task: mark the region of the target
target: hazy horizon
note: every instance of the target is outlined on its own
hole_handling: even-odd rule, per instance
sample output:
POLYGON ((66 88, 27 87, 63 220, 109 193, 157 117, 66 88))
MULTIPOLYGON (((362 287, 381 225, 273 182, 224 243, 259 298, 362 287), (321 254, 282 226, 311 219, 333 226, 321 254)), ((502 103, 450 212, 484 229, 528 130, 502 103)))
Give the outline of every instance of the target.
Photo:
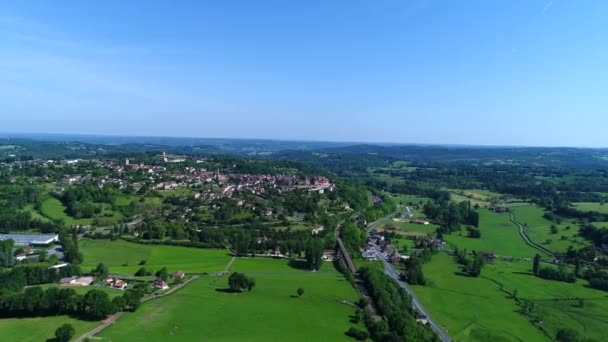
POLYGON ((600 1, 569 2, 538 0, 449 2, 416 0, 363 2, 343 1, 282 2, 278 1, 202 3, 197 1, 163 2, 106 2, 36 1, 0 4, 0 86, 2 130, 10 132, 43 132, 63 134, 188 137, 220 137, 242 139, 483 146, 608 147, 604 132, 608 124, 608 67, 608 46, 603 42, 608 34, 608 3, 600 1))

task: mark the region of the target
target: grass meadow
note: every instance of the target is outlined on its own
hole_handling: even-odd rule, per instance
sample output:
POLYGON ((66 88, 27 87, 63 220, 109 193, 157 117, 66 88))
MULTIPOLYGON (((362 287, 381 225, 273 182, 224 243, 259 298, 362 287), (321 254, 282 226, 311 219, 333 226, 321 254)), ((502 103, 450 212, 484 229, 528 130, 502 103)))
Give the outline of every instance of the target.
POLYGON ((595 202, 576 202, 578 203, 574 203, 577 210, 584 211, 593 211, 601 213, 608 214, 608 204, 603 204, 595 202))
POLYGON ((204 249, 163 245, 147 245, 134 243, 121 240, 100 240, 82 239, 79 244, 84 257, 82 268, 86 270, 95 268, 98 263, 102 262, 109 267, 111 274, 132 274, 142 267, 154 272, 165 266, 171 272, 180 270, 189 273, 216 272, 223 271, 230 260, 227 250, 219 249, 204 249), (140 261, 145 261, 145 265, 139 265, 140 261))
POLYGON ((482 271, 482 277, 474 278, 461 275, 459 266, 449 254, 441 253, 434 256, 432 261, 424 265, 423 269, 428 282, 428 286, 413 286, 414 290, 426 309, 430 311, 433 317, 448 333, 456 341, 542 341, 546 340, 542 332, 528 322, 527 318, 518 312, 519 308, 514 300, 508 298, 493 281, 484 277, 486 271, 482 271))
POLYGON ((500 256, 523 257, 533 257, 537 252, 537 250, 525 244, 519 233, 518 227, 512 223, 507 215, 496 214, 486 209, 479 209, 480 220, 479 229, 481 232, 481 238, 468 238, 464 229, 460 232, 444 235, 444 238, 448 243, 461 249, 480 251, 491 251, 500 256))
POLYGON ((531 240, 554 252, 565 252, 570 245, 576 248, 584 247, 588 244, 583 238, 578 236, 578 225, 570 220, 564 220, 560 225, 543 218, 544 210, 540 207, 529 205, 510 209, 520 223, 528 225, 526 230, 527 234, 531 240), (558 227, 558 234, 552 234, 550 228, 553 223, 558 227))
POLYGON ((75 336, 81 335, 97 326, 99 322, 84 321, 66 316, 50 316, 48 317, 24 318, 6 318, 0 319, 0 336, 2 336, 2 341, 34 342, 49 341, 54 338, 54 332, 60 326, 67 323, 72 325, 75 330, 75 336))
POLYGON ((295 341, 351 341, 344 333, 351 325, 349 316, 355 314, 355 308, 342 302, 345 300, 355 302, 359 297, 349 283, 327 262, 319 272, 290 268, 285 260, 252 258, 248 259, 237 259, 231 270, 242 271, 256 279, 256 288, 250 293, 232 293, 224 291, 227 286, 227 276, 218 277, 213 275, 203 276, 175 294, 145 303, 137 312, 128 314, 96 337, 98 341, 276 341, 284 340, 295 341), (299 286, 305 290, 302 297, 296 297, 296 290, 299 286))

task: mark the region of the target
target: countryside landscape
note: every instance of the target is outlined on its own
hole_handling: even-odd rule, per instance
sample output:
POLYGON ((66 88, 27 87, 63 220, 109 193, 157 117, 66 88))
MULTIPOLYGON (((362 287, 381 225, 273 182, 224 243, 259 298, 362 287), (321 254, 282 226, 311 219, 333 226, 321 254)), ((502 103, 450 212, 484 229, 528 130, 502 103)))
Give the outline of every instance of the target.
POLYGON ((487 155, 484 148, 457 148, 469 161, 450 160, 451 148, 329 146, 316 150, 280 150, 253 157, 244 152, 176 153, 182 147, 141 144, 128 152, 122 144, 102 146, 89 142, 62 142, 7 138, 2 141, 1 187, 2 201, 2 284, 0 334, 22 341, 61 340, 60 328, 66 326, 68 341, 244 340, 327 340, 530 341, 601 341, 607 320, 608 214, 603 208, 608 199, 603 150, 538 149, 539 156, 532 162, 521 151, 497 150, 496 155, 509 155, 508 162, 487 155), (424 157, 398 157, 422 150, 424 157), (356 153, 361 149, 376 149, 378 153, 356 153), (554 154, 563 156, 556 164, 554 154))
POLYGON ((184 0, 122 1, 29 0, 0 2, 0 342, 608 342, 608 67, 608 1, 517 0, 219 1, 184 0))

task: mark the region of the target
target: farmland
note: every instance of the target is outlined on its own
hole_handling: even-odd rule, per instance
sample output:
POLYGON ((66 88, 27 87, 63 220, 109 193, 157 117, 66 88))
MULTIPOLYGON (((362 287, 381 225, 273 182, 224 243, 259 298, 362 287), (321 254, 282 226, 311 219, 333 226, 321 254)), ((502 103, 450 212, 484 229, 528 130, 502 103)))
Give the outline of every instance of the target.
POLYGON ((0 336, 2 336, 4 341, 34 342, 47 341, 52 341, 56 329, 63 324, 69 323, 74 327, 76 336, 80 335, 96 327, 100 323, 80 320, 66 316, 50 316, 48 317, 24 318, 6 318, 0 319, 0 336))
POLYGON ((524 316, 518 313, 518 307, 514 301, 508 298, 505 293, 500 291, 495 283, 485 277, 473 278, 460 275, 459 267, 448 254, 442 253, 435 256, 431 262, 424 265, 424 271, 430 284, 426 286, 415 286, 414 290, 426 308, 430 310, 434 317, 455 340, 478 341, 537 341, 544 340, 543 334, 536 328, 529 324, 524 316), (503 322, 510 322, 506 326, 503 322))
POLYGON ((230 259, 227 250, 202 249, 161 245, 148 245, 133 243, 122 240, 115 241, 83 239, 80 243, 80 248, 84 256, 84 263, 81 267, 85 270, 92 269, 101 261, 109 267, 111 273, 120 274, 132 274, 142 267, 154 271, 166 266, 170 271, 199 272, 216 272, 224 270, 230 259), (145 265, 141 262, 145 260, 145 265))
POLYGON ((481 232, 481 238, 472 238, 466 237, 466 232, 463 231, 444 236, 445 240, 450 244, 456 246, 461 249, 480 251, 490 251, 502 256, 523 257, 530 257, 538 253, 535 249, 525 244, 522 238, 519 234, 517 226, 510 221, 508 216, 494 213, 486 209, 479 209, 480 220, 479 229, 481 232))
POLYGON ((356 301, 357 295, 353 288, 333 267, 331 263, 326 263, 319 273, 288 267, 286 260, 257 259, 237 259, 231 270, 245 272, 255 278, 257 284, 253 292, 236 294, 223 291, 227 286, 227 277, 203 276, 175 294, 145 303, 137 312, 123 316, 119 321, 99 335, 100 341, 147 341, 182 340, 226 341, 230 340, 269 341, 288 339, 292 341, 328 340, 335 341, 350 341, 344 334, 350 325, 348 317, 356 312, 353 307, 342 303, 343 300, 356 301), (305 291, 303 296, 299 298, 295 295, 297 287, 302 287, 305 291))
POLYGON ((459 271, 459 267, 448 254, 442 253, 434 257, 432 261, 424 266, 430 284, 426 286, 416 286, 415 291, 426 307, 430 309, 437 321, 448 330, 452 337, 459 340, 483 341, 492 340, 502 341, 519 340, 549 340, 546 336, 553 337, 559 329, 565 326, 571 327, 587 338, 602 340, 607 319, 604 314, 608 308, 608 298, 604 292, 588 288, 583 279, 574 284, 545 280, 534 276, 531 272, 531 263, 523 261, 497 261, 495 265, 486 265, 480 278, 473 278, 462 275, 459 271), (537 328, 528 321, 528 317, 520 313, 523 301, 531 301, 535 305, 531 315, 542 321, 537 328), (584 298, 584 308, 579 306, 579 298, 584 298), (517 301, 510 295, 517 291, 517 301), (508 328, 501 322, 509 322, 508 328))
POLYGON ((529 205, 513 208, 511 210, 519 222, 527 226, 526 232, 531 240, 554 252, 563 252, 571 245, 579 248, 584 246, 588 243, 584 239, 578 236, 578 225, 570 220, 565 221, 560 224, 551 222, 543 217, 544 209, 534 206, 529 205), (556 234, 551 233, 551 224, 555 224, 558 230, 556 234))
POLYGON ((576 202, 578 203, 574 203, 576 209, 582 211, 593 211, 601 213, 608 214, 608 205, 600 203, 590 202, 576 202))

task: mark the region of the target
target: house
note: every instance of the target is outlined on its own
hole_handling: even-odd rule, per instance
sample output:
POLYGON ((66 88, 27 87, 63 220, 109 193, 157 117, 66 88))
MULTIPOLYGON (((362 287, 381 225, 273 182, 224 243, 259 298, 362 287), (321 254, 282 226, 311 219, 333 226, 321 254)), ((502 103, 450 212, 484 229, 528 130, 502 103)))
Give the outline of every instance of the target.
POLYGON ((59 282, 61 284, 59 285, 72 286, 88 286, 94 281, 94 277, 90 276, 80 277, 73 276, 71 277, 61 278, 59 282))
POLYGON ((60 285, 67 285, 71 284, 71 282, 76 280, 78 278, 75 276, 71 276, 73 277, 69 277, 61 278, 59 281, 60 285))
POLYGON ((160 290, 165 290, 169 288, 169 287, 166 282, 161 279, 157 278, 154 282, 153 287, 160 290))
POLYGON ((484 259, 489 260, 495 259, 496 257, 495 253, 487 251, 481 251, 477 253, 482 256, 484 259))
POLYGON ((124 290, 128 285, 128 283, 120 279, 111 277, 109 277, 105 279, 106 285, 110 286, 110 287, 118 289, 122 289, 124 290))
POLYGON ((508 212, 508 208, 504 207, 501 207, 495 206, 491 208, 491 212, 492 211, 495 213, 506 213, 508 212))
POLYGON ((424 220, 416 219, 417 220, 413 220, 410 222, 417 224, 427 225, 430 224, 429 222, 424 220))
POLYGON ((337 258, 336 251, 332 249, 328 249, 323 251, 323 255, 322 259, 325 261, 333 261, 337 260, 337 258))
POLYGON ((183 279, 185 277, 185 273, 181 271, 176 271, 178 272, 174 272, 171 276, 172 278, 177 279, 183 279))
POLYGON ((128 284, 124 281, 119 279, 115 279, 115 280, 111 286, 114 288, 120 289, 124 290, 127 286, 128 284))

